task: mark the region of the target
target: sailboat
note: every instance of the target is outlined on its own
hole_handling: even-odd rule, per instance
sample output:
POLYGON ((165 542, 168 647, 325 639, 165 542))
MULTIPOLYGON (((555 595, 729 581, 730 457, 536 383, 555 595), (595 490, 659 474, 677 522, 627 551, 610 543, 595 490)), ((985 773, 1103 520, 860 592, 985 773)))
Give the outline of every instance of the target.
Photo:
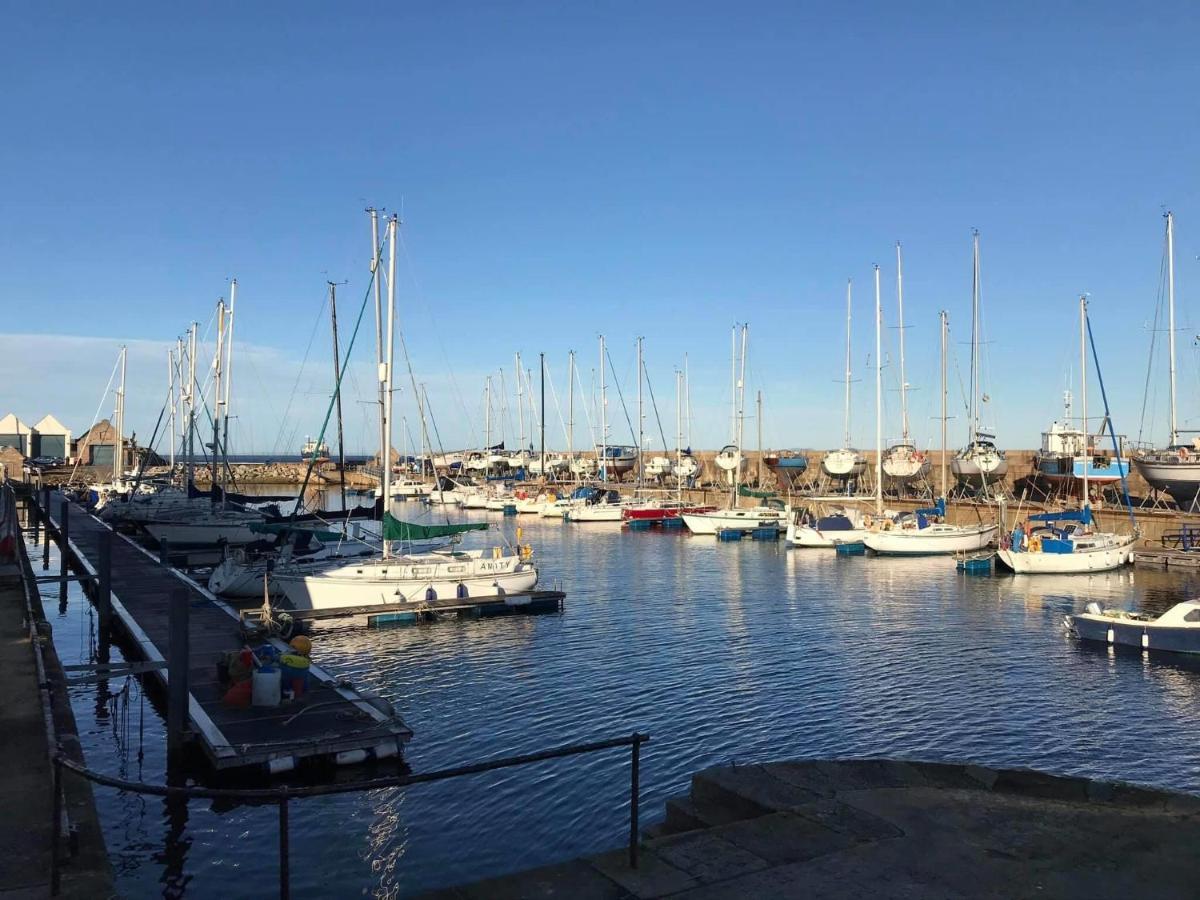
POLYGON ((946 432, 947 410, 947 351, 948 315, 943 310, 940 314, 941 326, 941 375, 942 387, 941 410, 941 430, 942 448, 941 481, 942 495, 933 506, 908 512, 894 518, 884 518, 872 524, 870 532, 863 539, 864 544, 875 553, 883 555, 931 555, 978 551, 988 546, 996 535, 998 529, 996 524, 954 525, 946 523, 947 463, 947 436, 946 432))
POLYGON ((762 505, 752 508, 738 508, 739 471, 742 458, 741 449, 743 445, 746 350, 748 342, 748 324, 741 325, 741 343, 740 376, 736 339, 733 344, 734 355, 732 384, 733 392, 733 429, 734 443, 728 448, 738 460, 738 466, 727 470, 730 484, 730 501, 726 508, 699 512, 683 513, 682 518, 686 526, 692 534, 713 535, 725 530, 736 530, 747 532, 762 527, 784 527, 786 523, 786 510, 782 506, 762 505))
MULTIPOLYGON (((230 482, 223 476, 227 465, 233 334, 237 288, 237 280, 233 279, 230 286, 230 301, 227 308, 223 298, 218 301, 217 310, 218 335, 213 367, 213 439, 210 446, 212 478, 208 502, 190 503, 182 507, 170 505, 145 521, 143 527, 158 543, 180 548, 198 548, 247 544, 259 538, 259 533, 252 527, 266 522, 265 514, 232 501, 225 495, 230 482)), ((189 455, 188 492, 192 493, 192 471, 194 464, 195 402, 189 405, 189 455)), ((195 392, 194 369, 190 391, 195 392)))
POLYGON ((987 397, 981 397, 980 372, 980 324, 981 301, 979 235, 975 230, 973 237, 972 324, 971 363, 970 428, 968 444, 951 461, 951 469, 959 483, 971 490, 986 490, 992 485, 1002 482, 1007 473, 1008 465, 1004 452, 996 447, 995 435, 980 428, 981 404, 987 397))
MULTIPOLYGON (((1083 491, 1080 509, 1031 515, 1030 523, 1039 523, 1027 536, 1022 528, 1015 529, 1012 535, 1006 535, 998 552, 999 561, 1014 572, 1021 574, 1067 574, 1110 570, 1131 562, 1134 542, 1137 536, 1135 526, 1133 535, 1093 531, 1089 472, 1086 466, 1082 474, 1083 491), (1054 527, 1061 522, 1072 523, 1067 527, 1054 527)), ((1079 300, 1080 316, 1080 342, 1082 429, 1089 446, 1087 410, 1087 342, 1090 335, 1086 296, 1079 300)), ((1105 422, 1109 421, 1106 401, 1105 422)))
POLYGON ((890 485, 905 485, 923 479, 930 470, 930 461, 915 445, 910 434, 907 398, 908 385, 906 379, 902 260, 901 243, 896 243, 897 270, 897 285, 901 413, 902 435, 900 442, 886 449, 882 462, 882 474, 890 485))
POLYGON ((1174 213, 1167 211, 1166 216, 1166 248, 1168 279, 1169 400, 1170 405, 1169 438, 1167 446, 1138 454, 1134 459, 1134 466, 1151 487, 1170 496, 1180 510, 1191 513, 1200 509, 1200 438, 1195 438, 1189 443, 1183 443, 1180 436, 1186 432, 1178 428, 1176 376, 1174 243, 1174 213))
POLYGON ((850 420, 851 398, 851 308, 852 282, 848 279, 846 299, 846 341, 844 395, 844 440, 843 447, 826 452, 822 460, 822 469, 827 476, 844 484, 846 492, 850 492, 852 484, 866 469, 867 463, 866 458, 857 450, 851 446, 850 420))
MULTIPOLYGON (((1114 484, 1129 476, 1129 459, 1124 449, 1126 441, 1123 435, 1115 435, 1116 454, 1110 456, 1103 447, 1088 442, 1085 430, 1071 425, 1072 409, 1072 393, 1068 389, 1064 394, 1064 416, 1062 422, 1054 421, 1048 431, 1042 432, 1042 444, 1035 461, 1038 479, 1054 487, 1072 489, 1086 478, 1089 482, 1102 486, 1114 484)), ((1103 427, 1101 433, 1094 438, 1103 437, 1103 427)))
MULTIPOLYGON (((507 551, 497 546, 490 551, 446 549, 425 553, 393 554, 392 543, 453 537, 472 530, 487 530, 487 524, 414 525, 394 519, 384 502, 382 550, 378 556, 340 562, 310 573, 283 573, 273 579, 295 609, 335 609, 423 602, 439 598, 493 596, 499 593, 528 590, 536 585, 539 575, 528 548, 507 551)), ((397 219, 394 214, 388 222, 388 280, 386 360, 380 367, 381 459, 391 459, 392 379, 394 350, 397 219)), ((382 467, 382 497, 390 497, 391 466, 382 467)))

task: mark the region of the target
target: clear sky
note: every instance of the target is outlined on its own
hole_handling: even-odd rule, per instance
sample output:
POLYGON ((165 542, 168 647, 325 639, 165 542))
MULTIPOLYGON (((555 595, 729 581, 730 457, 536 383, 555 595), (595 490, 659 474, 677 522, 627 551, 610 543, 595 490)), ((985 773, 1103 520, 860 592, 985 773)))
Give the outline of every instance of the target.
MULTIPOLYGON (((1035 447, 1077 368, 1076 297, 1087 291, 1118 429, 1137 434, 1160 273, 1164 208, 1176 211, 1182 418, 1199 423, 1194 315, 1199 280, 1200 7, 1189 3, 824 4, 744 3, 58 4, 3 3, 0 109, 0 408, 35 422, 48 410, 79 431, 112 402, 102 398, 120 342, 131 343, 128 421, 146 438, 166 392, 166 348, 193 318, 205 325, 230 276, 240 279, 235 368, 235 451, 295 452, 304 434, 318 431, 331 386, 324 282, 346 280, 339 302, 345 339, 367 285, 368 204, 402 211, 405 226, 398 309, 417 379, 426 383, 445 445, 481 442, 483 377, 504 367, 511 394, 514 350, 534 366, 544 351, 566 415, 566 351, 577 349, 587 386, 604 332, 628 402, 635 396, 634 338, 645 336, 646 360, 669 444, 674 442, 674 369, 689 353, 695 446, 720 446, 729 436, 729 329, 736 320, 751 323, 748 392, 763 391, 766 443, 780 447, 840 444, 845 279, 855 279, 854 442, 874 445, 872 263, 883 266, 888 437, 898 434, 894 241, 903 241, 913 428, 922 446, 937 441, 937 310, 951 312, 953 445, 966 430, 957 372, 967 372, 972 227, 981 231, 990 418, 1004 447, 1035 447)), ((358 353, 345 389, 350 447, 373 450, 369 353, 358 353)), ((1166 364, 1155 367, 1150 439, 1164 439, 1166 364)), ((562 446, 562 429, 551 403, 547 441, 562 446)), ((614 441, 629 433, 613 394, 614 441)), ((368 314, 361 350, 370 351, 374 318, 368 314)), ((397 409, 412 416, 406 377, 397 409)), ((517 429, 511 398, 506 437, 517 429)), ((576 444, 588 443, 582 414, 576 444)))

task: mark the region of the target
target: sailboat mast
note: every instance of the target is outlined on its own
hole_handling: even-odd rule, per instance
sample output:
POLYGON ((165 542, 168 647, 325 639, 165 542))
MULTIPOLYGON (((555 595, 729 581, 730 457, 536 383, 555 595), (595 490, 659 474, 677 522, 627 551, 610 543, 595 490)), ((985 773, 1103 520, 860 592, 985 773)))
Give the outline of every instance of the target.
POLYGON ((169 348, 167 356, 168 360, 169 411, 169 430, 170 434, 169 457, 172 473, 175 465, 175 418, 176 414, 174 366, 174 351, 169 348))
POLYGON ((484 448, 485 458, 485 470, 490 462, 491 442, 491 397, 492 375, 487 375, 485 381, 485 444, 484 448))
POLYGON ((973 444, 977 438, 979 427, 979 402, 978 398, 979 386, 979 285, 980 278, 979 267, 979 231, 974 229, 973 234, 972 320, 970 419, 970 438, 969 443, 973 444))
POLYGON ((745 386, 745 376, 748 334, 748 325, 743 323, 742 330, 740 373, 738 379, 738 411, 737 434, 737 444, 739 452, 743 449, 744 441, 745 386))
POLYGON ((737 433, 737 328, 736 323, 731 330, 731 425, 730 442, 735 445, 739 445, 737 433))
POLYGON ((381 451, 383 511, 381 527, 384 537, 382 543, 382 556, 387 559, 390 555, 390 544, 387 538, 387 521, 391 500, 391 431, 393 399, 392 394, 392 369, 394 354, 396 248, 398 220, 394 213, 388 220, 388 267, 386 360, 380 367, 380 394, 383 399, 382 410, 383 421, 382 426, 383 441, 381 451))
POLYGON ((760 388, 756 394, 756 407, 757 439, 757 455, 756 478, 757 486, 761 489, 763 481, 763 428, 762 405, 762 393, 760 388))
POLYGON ((567 450, 568 464, 573 467, 574 462, 573 447, 574 419, 575 353, 572 349, 569 353, 569 373, 568 377, 569 389, 567 444, 567 450))
POLYGON ((224 457, 227 465, 229 438, 229 424, 231 404, 232 366, 232 355, 237 287, 237 282, 235 277, 231 280, 230 293, 230 300, 227 316, 226 354, 225 369, 223 374, 224 398, 223 425, 222 424, 224 457))
POLYGON ((643 338, 639 336, 636 343, 637 347, 637 362, 638 382, 637 393, 638 423, 637 436, 638 440, 637 459, 637 491, 640 495, 643 484, 644 473, 642 453, 644 445, 644 416, 643 393, 643 338))
POLYGON ((910 440, 909 420, 907 402, 907 393, 908 385, 906 379, 904 316, 902 274, 902 255, 901 244, 898 240, 896 244, 897 266, 897 283, 900 375, 902 430, 902 442, 907 445, 910 440))
POLYGON ((115 419, 116 435, 114 443, 113 480, 115 484, 124 475, 124 443, 123 439, 124 427, 124 405, 126 386, 126 371, 127 347, 121 346, 121 375, 120 388, 117 395, 115 409, 115 419))
POLYGON ((524 401, 524 371, 522 367, 520 352, 515 353, 515 370, 517 385, 517 390, 519 425, 520 436, 519 437, 519 446, 522 453, 526 449, 525 432, 524 401))
POLYGON ((338 451, 339 455, 340 491, 342 509, 346 509, 344 436, 340 363, 340 355, 336 303, 336 286, 334 282, 328 281, 333 349, 333 366, 335 390, 335 396, 338 430, 338 451))
POLYGON ((212 478, 211 483, 215 488, 220 486, 222 473, 218 461, 221 445, 221 428, 223 409, 222 382, 222 373, 225 327, 225 309, 224 298, 218 300, 217 316, 218 326, 218 336, 214 361, 213 402, 213 435, 211 463, 212 478))
POLYGON ((874 266, 875 293, 876 371, 876 441, 877 447, 875 471, 875 494, 877 514, 882 514, 883 509, 882 498, 882 469, 883 447, 882 412, 882 374, 881 341, 882 314, 879 265, 874 266))
POLYGON ((847 283, 846 308, 846 340, 844 390, 844 438, 843 447, 848 449, 851 445, 851 427, 850 422, 851 400, 851 312, 852 280, 848 278, 847 283))
POLYGON ((690 398, 690 383, 688 354, 685 353, 684 366, 685 409, 685 416, 687 428, 686 445, 690 451, 692 444, 691 426, 692 420, 692 412, 690 398))
POLYGON ((677 500, 682 503, 682 487, 683 483, 682 464, 683 422, 682 416, 684 387, 683 372, 677 369, 676 373, 676 417, 677 421, 676 436, 676 461, 675 468, 677 487, 677 500))
POLYGON ((194 481, 194 449, 195 429, 196 343, 198 323, 193 321, 190 329, 189 352, 189 376, 187 392, 188 411, 187 432, 187 490, 190 494, 194 481))
POLYGON ((373 207, 367 210, 371 223, 371 240, 372 254, 370 268, 374 297, 376 332, 376 364, 381 376, 378 388, 379 422, 378 442, 381 447, 385 440, 384 432, 386 421, 384 414, 385 397, 382 376, 382 367, 385 362, 383 346, 384 328, 382 305, 381 279, 379 269, 381 264, 378 213, 373 207))
POLYGON ((941 463, 941 498, 946 498, 948 493, 947 470, 947 399, 948 395, 947 380, 947 349, 948 315, 947 311, 943 310, 939 313, 941 324, 941 463))
POLYGON ((1092 456, 1091 451, 1087 412, 1087 363, 1086 340, 1087 304, 1086 295, 1080 295, 1080 350, 1081 372, 1081 420, 1083 436, 1083 482, 1081 507, 1088 506, 1090 501, 1089 482, 1089 472, 1092 456))
POLYGON ((1175 292, 1173 212, 1167 211, 1166 216, 1167 223, 1168 291, 1169 383, 1170 407, 1170 447, 1178 444, 1177 404, 1176 399, 1176 357, 1175 334, 1175 292))
POLYGON ((540 437, 540 472, 543 483, 547 475, 546 466, 545 435, 545 393, 546 373, 544 352, 540 352, 539 356, 540 368, 540 411, 539 421, 540 437))
POLYGON ((601 481, 606 484, 608 479, 607 454, 607 436, 608 432, 607 419, 606 373, 605 348, 605 341, 604 336, 600 335, 599 342, 600 352, 601 424, 601 458, 598 463, 600 467, 601 481))

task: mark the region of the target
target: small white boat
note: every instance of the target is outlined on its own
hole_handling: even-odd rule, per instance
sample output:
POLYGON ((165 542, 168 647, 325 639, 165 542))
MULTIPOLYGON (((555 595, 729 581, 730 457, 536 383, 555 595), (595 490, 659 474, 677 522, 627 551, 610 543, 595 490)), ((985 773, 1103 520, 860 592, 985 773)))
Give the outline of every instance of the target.
POLYGON ((834 548, 840 544, 862 542, 868 533, 864 515, 860 510, 836 504, 823 511, 806 507, 794 509, 787 528, 786 541, 788 546, 811 548, 834 548))
POLYGON ((747 532, 764 527, 784 528, 787 523, 787 512, 784 508, 760 506, 752 508, 730 508, 715 510, 708 512, 682 513, 682 519, 691 533, 701 535, 714 535, 723 530, 736 530, 747 532))
POLYGON ((221 545, 235 546, 249 543, 261 539, 262 535, 250 527, 267 521, 262 514, 240 509, 222 509, 216 508, 201 514, 170 521, 155 521, 145 524, 146 531, 161 545, 165 540, 171 548, 206 548, 221 545))
POLYGON ((1200 601, 1191 600, 1178 603, 1158 617, 1120 610, 1104 610, 1096 602, 1089 603, 1083 613, 1064 616, 1064 625, 1069 632, 1081 639, 1139 648, 1145 650, 1160 650, 1184 653, 1200 653, 1200 601))
POLYGON ((213 568, 208 580, 208 589, 219 596, 240 599, 256 598, 262 596, 264 578, 270 579, 269 584, 273 592, 273 577, 277 574, 309 574, 328 566, 336 560, 371 555, 378 552, 378 547, 355 540, 334 543, 307 539, 298 531, 297 537, 280 548, 273 547, 255 551, 252 545, 232 550, 213 568))
MULTIPOLYGON (((393 498, 419 499, 429 496, 432 488, 421 480, 411 479, 401 479, 390 483, 390 493, 393 498)), ((376 488, 373 494, 377 497, 381 495, 381 488, 376 488)))
POLYGON ((1135 535, 1092 532, 1081 526, 1076 526, 1069 530, 1061 530, 1048 527, 1036 529, 1025 540, 1020 548, 1012 546, 1011 538, 1007 538, 997 555, 1001 563, 1016 574, 1068 574, 1104 571, 1117 568, 1132 562, 1135 535))
POLYGON ((737 446, 731 444, 724 447, 717 453, 713 460, 715 465, 724 472, 732 472, 738 469, 741 464, 743 456, 737 446))
POLYGON ((887 449, 882 460, 882 470, 887 482, 894 484, 904 484, 922 479, 929 473, 931 465, 927 456, 910 443, 902 442, 887 449))
POLYGON ((991 544, 998 531, 998 525, 982 523, 967 526, 951 525, 944 522, 945 510, 944 500, 939 500, 934 507, 910 512, 872 524, 863 540, 865 546, 880 555, 944 555, 982 550, 991 544))
POLYGON ((867 462, 865 456, 853 448, 846 447, 829 451, 822 458, 822 469, 829 477, 840 480, 846 480, 858 477, 866 470, 867 462))
POLYGON ((569 522, 619 522, 623 520, 622 511, 629 504, 621 498, 620 494, 614 490, 593 489, 590 495, 586 496, 566 510, 564 517, 569 522))

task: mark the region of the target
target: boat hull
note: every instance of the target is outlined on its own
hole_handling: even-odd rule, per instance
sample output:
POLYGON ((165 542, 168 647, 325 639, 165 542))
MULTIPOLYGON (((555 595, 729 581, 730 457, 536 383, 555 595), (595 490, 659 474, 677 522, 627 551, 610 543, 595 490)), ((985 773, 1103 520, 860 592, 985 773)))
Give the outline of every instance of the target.
POLYGON ((800 526, 789 524, 786 536, 786 543, 790 546, 806 548, 836 548, 839 544, 863 542, 869 533, 866 529, 854 529, 830 531, 822 531, 811 526, 800 526))
POLYGON ((1074 551, 1069 553, 1015 552, 1010 549, 1000 549, 997 554, 999 561, 1016 574, 1072 574, 1105 571, 1114 569, 1132 562, 1134 540, 1131 536, 1107 546, 1074 551))
POLYGON ((409 579, 394 580, 368 575, 364 577, 345 576, 327 572, 313 575, 280 575, 273 581, 283 591, 292 607, 298 610, 317 610, 411 603, 418 605, 427 601, 431 587, 436 598, 446 599, 460 596, 460 586, 465 589, 466 597, 495 597, 499 588, 506 592, 530 591, 538 583, 537 567, 522 563, 508 570, 504 560, 495 562, 498 571, 467 575, 459 578, 448 575, 436 576, 428 580, 409 579))
POLYGON ((950 466, 951 472, 960 484, 974 488, 980 488, 1002 482, 1008 473, 1008 464, 1005 458, 996 458, 955 457, 951 462, 950 466))
POLYGON ((1167 493, 1182 510, 1189 511, 1200 508, 1200 460, 1192 462, 1190 458, 1186 461, 1171 462, 1135 459, 1134 464, 1139 473, 1155 489, 1167 493))
POLYGON ((732 529, 747 532, 764 527, 783 527, 786 521, 784 510, 746 509, 727 509, 703 513, 686 513, 681 516, 686 526, 693 534, 706 535, 715 535, 720 531, 732 529))
POLYGON ((1157 650, 1193 654, 1200 653, 1200 628, 1171 625, 1157 625, 1153 622, 1117 619, 1107 616, 1084 613, 1065 616, 1066 623, 1071 632, 1081 639, 1148 650, 1157 650))
POLYGON ((229 546, 238 546, 251 543, 262 538, 261 534, 252 531, 247 523, 223 523, 217 524, 195 523, 149 523, 144 526, 146 530, 160 545, 166 541, 170 547, 178 549, 189 548, 193 549, 215 547, 221 544, 229 546))
POLYGON ((971 528, 957 528, 946 531, 938 530, 933 527, 922 529, 895 529, 887 531, 873 531, 864 538, 865 545, 879 555, 902 555, 906 556, 941 555, 982 550, 992 542, 998 530, 996 525, 985 525, 971 528))

